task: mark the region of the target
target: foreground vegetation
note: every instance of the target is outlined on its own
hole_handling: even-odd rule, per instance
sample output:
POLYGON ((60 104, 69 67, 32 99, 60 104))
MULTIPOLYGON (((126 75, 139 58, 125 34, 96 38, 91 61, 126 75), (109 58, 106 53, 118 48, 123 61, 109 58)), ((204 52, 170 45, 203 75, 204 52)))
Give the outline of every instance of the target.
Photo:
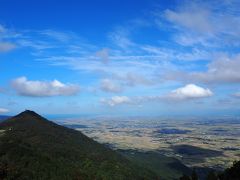
POLYGON ((162 179, 167 180, 177 179, 183 175, 181 174, 191 174, 191 169, 187 167, 178 160, 174 158, 169 157, 159 154, 161 153, 151 151, 147 152, 143 152, 132 150, 119 150, 120 153, 132 162, 144 168, 150 169, 152 171, 156 174, 162 179))
MULTIPOLYGON (((206 180, 239 180, 240 178, 240 161, 236 162, 234 162, 232 167, 228 168, 222 172, 218 172, 212 171, 206 176, 206 180)), ((193 171, 191 176, 185 175, 184 175, 179 179, 182 180, 198 180, 199 178, 196 172, 194 171, 193 171)))

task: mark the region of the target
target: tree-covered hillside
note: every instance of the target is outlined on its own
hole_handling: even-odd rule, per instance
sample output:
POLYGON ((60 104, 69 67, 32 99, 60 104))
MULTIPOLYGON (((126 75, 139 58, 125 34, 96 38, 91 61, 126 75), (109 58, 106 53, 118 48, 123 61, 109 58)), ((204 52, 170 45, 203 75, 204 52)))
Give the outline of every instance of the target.
POLYGON ((46 119, 31 111, 26 111, 5 121, 0 124, 0 179, 32 179, 57 179, 85 179, 83 180, 92 179, 157 179, 156 175, 152 172, 132 164, 131 162, 116 152, 92 140, 78 131, 63 127, 47 120, 46 119))
MULTIPOLYGON (((222 172, 220 172, 212 171, 207 174, 205 179, 208 180, 240 180, 240 161, 235 161, 237 162, 234 162, 232 167, 226 169, 222 172)), ((182 180, 196 180, 200 179, 195 171, 193 171, 191 176, 185 175, 184 175, 179 179, 182 180)))

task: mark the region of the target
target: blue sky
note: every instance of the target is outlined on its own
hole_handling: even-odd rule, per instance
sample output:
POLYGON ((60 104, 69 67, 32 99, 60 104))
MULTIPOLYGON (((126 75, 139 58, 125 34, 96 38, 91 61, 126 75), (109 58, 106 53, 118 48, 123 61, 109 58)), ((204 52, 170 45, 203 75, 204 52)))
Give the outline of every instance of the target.
POLYGON ((160 116, 182 115, 186 116, 231 115, 239 115, 240 91, 240 4, 238 0, 208 1, 170 1, 156 0, 126 1, 94 0, 86 1, 64 0, 60 1, 0 0, 0 114, 14 114, 25 109, 31 109, 44 114, 76 114, 129 116, 127 115, 160 116))

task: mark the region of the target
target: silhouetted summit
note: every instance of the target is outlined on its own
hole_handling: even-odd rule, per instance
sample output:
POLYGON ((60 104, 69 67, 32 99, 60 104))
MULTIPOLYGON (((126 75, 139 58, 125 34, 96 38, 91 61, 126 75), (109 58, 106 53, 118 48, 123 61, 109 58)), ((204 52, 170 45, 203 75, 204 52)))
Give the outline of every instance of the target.
POLYGON ((30 130, 34 132, 37 130, 36 132, 39 132, 39 130, 42 130, 45 128, 54 127, 61 127, 51 121, 50 121, 36 113, 36 112, 28 110, 24 110, 26 111, 20 113, 17 115, 2 122, 0 126, 4 127, 7 126, 11 127, 15 129, 15 132, 20 129, 23 130, 28 131, 30 130))
POLYGON ((36 117, 40 117, 44 118, 35 112, 30 110, 26 110, 17 115, 15 116, 27 116, 25 115, 36 117))

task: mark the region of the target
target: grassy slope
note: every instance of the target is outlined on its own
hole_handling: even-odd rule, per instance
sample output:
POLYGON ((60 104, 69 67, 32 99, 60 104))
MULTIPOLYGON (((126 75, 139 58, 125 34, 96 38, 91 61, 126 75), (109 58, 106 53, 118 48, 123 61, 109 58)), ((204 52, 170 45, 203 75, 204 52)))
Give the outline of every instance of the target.
POLYGON ((0 179, 7 176, 7 179, 87 179, 156 179, 154 173, 142 168, 142 169, 135 166, 126 159, 117 153, 96 142, 77 131, 57 125, 45 119, 31 111, 26 111, 18 115, 5 121, 0 124, 0 130, 5 130, 3 135, 0 136, 0 179))

